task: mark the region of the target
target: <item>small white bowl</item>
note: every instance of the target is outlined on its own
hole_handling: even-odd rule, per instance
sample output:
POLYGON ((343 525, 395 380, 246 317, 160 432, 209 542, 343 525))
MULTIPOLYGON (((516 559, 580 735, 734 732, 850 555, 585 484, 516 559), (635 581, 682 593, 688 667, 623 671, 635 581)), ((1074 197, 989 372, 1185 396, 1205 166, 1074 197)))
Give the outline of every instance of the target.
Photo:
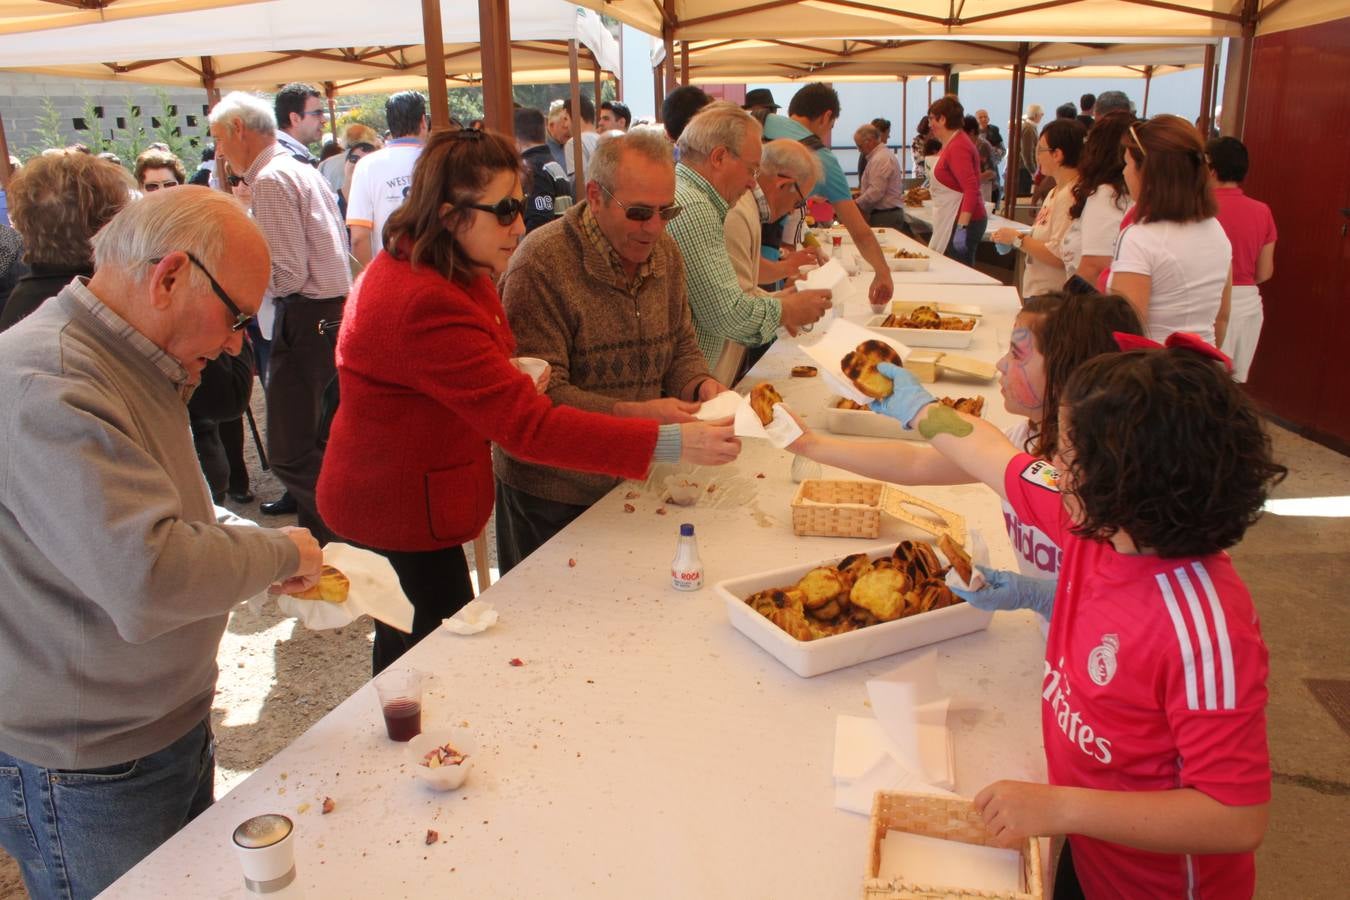
POLYGON ((665 477, 666 495, 675 504, 681 506, 691 506, 695 504, 705 488, 698 483, 691 482, 687 475, 676 474, 665 477))
POLYGON ((407 762, 415 775, 435 790, 444 791, 455 790, 464 784, 476 759, 476 747, 467 731, 456 728, 443 728, 417 735, 408 742, 406 749, 407 762), (422 764, 425 755, 437 747, 448 743, 467 757, 461 764, 431 768, 422 764))

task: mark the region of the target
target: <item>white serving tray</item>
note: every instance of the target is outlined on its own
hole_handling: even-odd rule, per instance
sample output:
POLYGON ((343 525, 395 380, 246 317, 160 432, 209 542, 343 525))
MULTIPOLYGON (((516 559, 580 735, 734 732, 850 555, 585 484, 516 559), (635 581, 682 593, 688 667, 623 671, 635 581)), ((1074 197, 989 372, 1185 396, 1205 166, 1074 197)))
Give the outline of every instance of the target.
POLYGON ((975 333, 980 327, 982 319, 976 318, 974 327, 968 331, 935 329, 909 328, 892 328, 882 327, 881 323, 885 321, 887 315, 877 315, 868 320, 866 327, 871 330, 894 338, 908 345, 913 346, 952 349, 967 349, 973 341, 975 333))
POLYGON ((920 441, 924 440, 917 429, 906 430, 893 418, 866 410, 857 410, 841 408, 837 405, 844 398, 832 397, 826 409, 826 426, 832 433, 920 441))
POLYGON ((929 270, 931 263, 931 258, 927 255, 919 257, 895 257, 893 249, 885 254, 888 268, 893 271, 916 272, 929 270))
POLYGON ((727 579, 713 585, 714 592, 724 600, 731 625, 799 676, 810 677, 985 629, 993 615, 964 603, 807 642, 797 641, 745 603, 743 599, 760 590, 792 585, 815 566, 833 564, 853 552, 865 552, 872 558, 892 552, 896 542, 869 545, 834 555, 811 564, 793 566, 727 579))

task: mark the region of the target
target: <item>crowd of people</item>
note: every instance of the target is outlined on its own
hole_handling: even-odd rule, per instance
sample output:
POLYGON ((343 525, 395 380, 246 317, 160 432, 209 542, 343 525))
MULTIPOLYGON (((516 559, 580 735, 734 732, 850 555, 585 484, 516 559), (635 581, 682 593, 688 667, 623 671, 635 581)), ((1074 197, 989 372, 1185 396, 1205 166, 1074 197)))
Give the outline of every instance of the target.
MULTIPOLYGON (((239 91, 221 98, 208 115, 214 150, 193 178, 166 147, 151 147, 128 169, 74 148, 54 149, 23 165, 9 182, 8 224, 0 230, 0 414, 0 597, 0 845, 18 860, 33 897, 92 896, 211 803, 214 768, 210 719, 217 650, 230 608, 262 591, 298 592, 318 580, 323 544, 340 539, 386 556, 415 612, 411 634, 376 622, 371 671, 382 671, 474 597, 463 547, 482 531, 495 506, 501 571, 517 565, 625 479, 642 479, 655 462, 726 465, 741 451, 731 419, 699 420, 700 406, 733 386, 779 335, 807 332, 831 310, 831 292, 796 287, 793 275, 824 258, 800 239, 808 202, 818 199, 871 266, 868 299, 885 305, 895 287, 873 227, 904 225, 903 171, 884 118, 856 128, 861 183, 855 194, 831 145, 842 104, 828 84, 799 87, 782 116, 770 90, 755 89, 740 106, 686 85, 665 97, 660 126, 637 125, 621 101, 514 110, 514 140, 480 126, 431 131, 425 96, 407 90, 386 101, 387 134, 356 124, 316 155, 326 115, 319 90, 288 84, 270 101, 239 91), (262 529, 218 506, 225 497, 252 502, 242 448, 255 371, 264 387, 268 459, 287 491, 259 511, 297 513, 298 528, 262 529), (544 360, 544 374, 526 373, 522 357, 544 360)), ((1007 190, 1049 183, 1029 234, 999 228, 990 237, 1025 254, 1021 309, 998 367, 1006 408, 1022 422, 1005 434, 940 404, 900 366, 881 365, 895 390, 872 407, 931 441, 858 443, 803 430, 794 453, 904 485, 986 482, 1003 500, 1020 573, 986 572, 989 588, 961 595, 986 609, 1034 608, 1051 621, 1044 714, 1052 786, 997 782, 976 799, 996 837, 1072 833, 1059 876, 1093 895, 1126 872, 1153 894, 1249 892, 1270 782, 1264 742, 1265 652, 1248 595, 1222 551, 1239 541, 1282 471, 1242 390, 1262 322, 1258 284, 1272 276, 1275 228, 1267 206, 1242 194, 1247 150, 1233 137, 1208 141, 1178 116, 1136 119, 1125 96, 1107 91, 1039 126, 1044 110, 1032 105, 1014 135, 1024 156, 1007 190), (1106 638, 1141 651, 1115 693, 1098 657, 1106 638), (1094 659, 1086 681, 1050 657, 1094 659), (1204 697, 1198 696, 1194 646, 1204 646, 1204 697), (1061 727, 1070 707, 1093 732, 1061 727)), ((1003 188, 1004 135, 949 95, 931 104, 911 147, 933 200, 933 248, 971 264, 1003 188)))

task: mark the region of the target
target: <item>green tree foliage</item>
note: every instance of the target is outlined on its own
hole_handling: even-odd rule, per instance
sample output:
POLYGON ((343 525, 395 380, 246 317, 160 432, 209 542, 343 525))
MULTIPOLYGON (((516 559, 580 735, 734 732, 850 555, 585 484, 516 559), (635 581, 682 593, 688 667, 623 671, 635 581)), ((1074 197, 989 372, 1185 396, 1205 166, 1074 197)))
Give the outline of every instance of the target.
POLYGON ((63 117, 48 97, 42 97, 43 109, 37 120, 37 126, 34 130, 35 144, 24 147, 18 154, 25 161, 39 155, 46 149, 66 146, 72 142, 63 129, 63 117))

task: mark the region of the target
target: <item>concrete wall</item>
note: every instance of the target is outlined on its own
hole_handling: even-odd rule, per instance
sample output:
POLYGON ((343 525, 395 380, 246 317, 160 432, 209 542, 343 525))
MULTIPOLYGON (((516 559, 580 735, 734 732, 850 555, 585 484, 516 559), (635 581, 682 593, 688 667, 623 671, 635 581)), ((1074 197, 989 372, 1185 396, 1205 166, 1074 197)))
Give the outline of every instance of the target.
MULTIPOLYGON (((25 158, 34 150, 41 150, 36 129, 44 109, 43 98, 49 99, 61 114, 62 132, 67 142, 88 141, 88 136, 74 129, 75 119, 83 116, 87 97, 103 108, 102 133, 106 138, 117 126, 117 117, 127 118, 132 105, 140 104, 147 131, 152 128, 151 116, 160 117, 162 107, 155 87, 123 82, 73 79, 14 72, 0 72, 0 108, 10 152, 25 158)), ((184 136, 189 138, 206 135, 205 90, 168 89, 169 101, 177 106, 177 123, 184 136)))

